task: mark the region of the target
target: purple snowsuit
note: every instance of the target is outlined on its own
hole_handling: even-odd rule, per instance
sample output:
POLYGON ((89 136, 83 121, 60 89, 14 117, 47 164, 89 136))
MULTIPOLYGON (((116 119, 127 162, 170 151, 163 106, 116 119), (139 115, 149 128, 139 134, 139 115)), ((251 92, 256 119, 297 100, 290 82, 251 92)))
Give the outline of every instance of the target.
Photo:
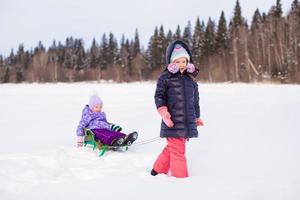
POLYGON ((92 130, 96 139, 100 140, 100 142, 104 144, 111 145, 114 140, 121 138, 125 138, 126 134, 120 132, 112 131, 110 126, 108 122, 107 121, 106 116, 104 112, 94 112, 90 109, 88 105, 86 105, 83 110, 81 119, 77 128, 77 133, 76 131, 77 136, 84 136, 84 129, 87 128, 91 130, 92 130))

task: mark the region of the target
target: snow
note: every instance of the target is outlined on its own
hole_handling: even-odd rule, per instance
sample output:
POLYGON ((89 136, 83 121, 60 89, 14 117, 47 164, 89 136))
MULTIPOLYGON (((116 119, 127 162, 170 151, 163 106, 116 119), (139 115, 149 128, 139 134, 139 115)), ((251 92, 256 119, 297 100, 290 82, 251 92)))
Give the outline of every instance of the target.
POLYGON ((0 200, 39 199, 93 199, 141 199, 148 200, 170 198, 174 200, 191 199, 253 200, 268 199, 277 200, 282 199, 300 199, 300 160, 300 142, 298 118, 300 113, 300 86, 295 85, 241 84, 199 84, 201 112, 206 126, 199 128, 199 138, 191 139, 187 144, 187 156, 190 178, 179 179, 166 175, 150 176, 149 172, 157 156, 165 145, 164 139, 143 145, 132 146, 127 152, 109 152, 103 157, 98 158, 98 152, 88 148, 75 148, 75 133, 82 109, 88 100, 90 94, 96 91, 104 101, 104 109, 109 120, 122 126, 126 133, 136 130, 140 134, 137 142, 159 137, 160 119, 155 109, 153 97, 156 83, 145 82, 127 84, 105 83, 45 84, 0 84, 0 136, 2 140, 0 147, 0 200))

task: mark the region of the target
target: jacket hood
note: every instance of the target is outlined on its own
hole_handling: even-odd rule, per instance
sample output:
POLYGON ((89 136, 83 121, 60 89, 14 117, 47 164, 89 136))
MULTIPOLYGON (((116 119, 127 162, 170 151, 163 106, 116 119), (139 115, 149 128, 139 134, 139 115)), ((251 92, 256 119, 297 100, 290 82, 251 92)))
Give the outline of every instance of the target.
POLYGON ((171 60, 171 56, 174 49, 176 45, 177 44, 181 45, 187 52, 189 54, 190 58, 190 63, 193 63, 192 56, 190 51, 188 47, 183 41, 179 40, 176 40, 174 41, 168 45, 166 52, 166 63, 169 64, 170 64, 171 60))

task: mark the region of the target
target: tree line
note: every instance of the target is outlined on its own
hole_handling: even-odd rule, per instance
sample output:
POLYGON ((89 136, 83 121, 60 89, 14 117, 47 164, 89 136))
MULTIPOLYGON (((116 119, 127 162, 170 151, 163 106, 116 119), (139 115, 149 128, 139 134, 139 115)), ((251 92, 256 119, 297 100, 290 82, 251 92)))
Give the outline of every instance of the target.
POLYGON ((103 34, 99 43, 94 38, 90 47, 85 50, 83 39, 68 37, 64 43, 54 41, 47 50, 40 41, 34 49, 25 50, 24 45, 20 44, 16 52, 12 49, 10 55, 6 57, 0 56, 0 83, 17 82, 68 82, 98 80, 113 80, 119 82, 125 82, 157 79, 162 70, 166 68, 165 53, 167 45, 175 39, 180 39, 187 43, 192 51, 194 64, 200 68, 200 74, 197 80, 209 82, 259 82, 300 83, 300 4, 298 0, 294 0, 288 13, 283 17, 281 1, 277 0, 267 13, 262 13, 257 9, 254 14, 250 25, 242 15, 242 11, 239 0, 237 0, 234 9, 234 16, 227 22, 223 10, 217 23, 210 17, 206 23, 198 17, 194 26, 189 21, 183 29, 178 25, 174 33, 172 30, 165 31, 163 25, 156 27, 146 49, 141 48, 138 30, 136 29, 134 39, 128 39, 123 35, 119 43, 113 33, 103 34))

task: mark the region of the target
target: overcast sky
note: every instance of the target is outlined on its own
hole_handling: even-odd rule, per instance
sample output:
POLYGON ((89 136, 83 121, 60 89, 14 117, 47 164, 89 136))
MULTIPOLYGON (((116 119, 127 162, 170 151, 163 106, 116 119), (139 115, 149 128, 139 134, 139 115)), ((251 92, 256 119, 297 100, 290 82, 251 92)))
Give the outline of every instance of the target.
MULTIPOLYGON (((193 28, 198 16, 206 22, 209 16, 217 22, 219 18, 221 11, 224 10, 227 22, 232 16, 236 0, 118 0, 44 0, 0 0, 0 54, 7 56, 13 47, 16 53, 19 44, 23 43, 26 50, 36 46, 40 39, 47 48, 51 44, 53 40, 65 42, 66 37, 72 36, 78 38, 83 38, 85 42, 85 47, 89 47, 93 38, 100 42, 103 33, 107 33, 111 32, 115 35, 119 42, 123 33, 129 39, 134 37, 135 29, 138 27, 141 44, 146 47, 150 37, 153 33, 155 26, 159 26, 163 24, 166 32, 169 28, 174 32, 178 23, 183 28, 190 19, 193 28)), ((255 9, 258 8, 262 12, 268 12, 272 5, 276 4, 276 0, 240 0, 242 10, 242 14, 250 23, 255 9)), ((293 0, 282 0, 283 9, 285 14, 289 10, 293 0)))

